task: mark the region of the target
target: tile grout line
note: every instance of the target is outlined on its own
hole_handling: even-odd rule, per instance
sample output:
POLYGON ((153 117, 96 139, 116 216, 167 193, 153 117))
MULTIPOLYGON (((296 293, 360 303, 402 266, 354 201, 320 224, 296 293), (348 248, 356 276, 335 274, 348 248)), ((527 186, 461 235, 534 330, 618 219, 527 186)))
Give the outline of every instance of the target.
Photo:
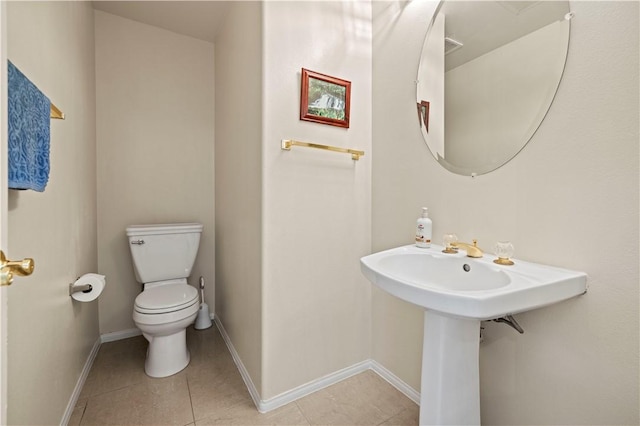
POLYGON ((79 420, 78 425, 82 426, 82 421, 84 417, 89 400, 87 400, 87 402, 84 406, 82 411, 82 415, 80 417, 80 422, 79 420))
POLYGON ((395 417, 408 410, 407 408, 403 408, 398 412, 390 416, 384 420, 376 424, 379 426, 390 420, 395 417))
MULTIPOLYGON (((92 366, 87 376, 87 379, 83 385, 83 389, 88 384, 90 374, 102 368, 100 365, 100 354, 104 357, 119 357, 125 353, 129 356, 130 349, 120 351, 123 353, 118 352, 107 354, 111 343, 121 342, 124 340, 132 339, 138 336, 134 336, 119 340, 108 340, 102 343, 95 357, 95 361, 92 366)), ((113 389, 104 390, 100 392, 93 392, 85 397, 88 399, 104 395, 114 391, 120 390, 143 383, 143 377, 140 380, 113 389)), ((82 395, 82 391, 80 395, 82 395)))
POLYGON ((311 422, 300 405, 298 404, 298 400, 293 401, 293 402, 296 406, 302 415, 305 419, 308 425, 311 425, 311 422))
POLYGON ((189 397, 191 409, 193 424, 195 425, 196 420, 195 418, 195 414, 193 406, 193 402, 191 393, 189 377, 188 374, 185 374, 185 378, 187 382, 187 386, 189 397))
POLYGON ((91 399, 96 397, 105 395, 113 392, 122 390, 143 383, 143 380, 140 380, 140 381, 125 385, 120 387, 97 393, 89 395, 87 398, 87 404, 90 399, 91 399))

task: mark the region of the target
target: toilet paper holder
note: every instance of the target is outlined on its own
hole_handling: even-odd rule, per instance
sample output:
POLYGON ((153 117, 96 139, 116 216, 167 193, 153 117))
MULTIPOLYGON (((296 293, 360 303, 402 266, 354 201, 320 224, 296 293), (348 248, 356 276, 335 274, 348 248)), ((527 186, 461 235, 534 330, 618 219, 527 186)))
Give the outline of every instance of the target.
POLYGON ((103 275, 95 273, 87 273, 78 278, 71 284, 69 284, 69 296, 73 299, 79 302, 90 302, 96 300, 101 294, 106 284, 106 277, 103 275))
MULTIPOLYGON (((87 293, 91 291, 92 291, 93 287, 91 284, 88 284, 74 285, 74 283, 70 283, 69 286, 69 296, 72 296, 74 293, 79 292, 83 292, 87 293)), ((79 276, 78 279, 80 278, 79 276)))

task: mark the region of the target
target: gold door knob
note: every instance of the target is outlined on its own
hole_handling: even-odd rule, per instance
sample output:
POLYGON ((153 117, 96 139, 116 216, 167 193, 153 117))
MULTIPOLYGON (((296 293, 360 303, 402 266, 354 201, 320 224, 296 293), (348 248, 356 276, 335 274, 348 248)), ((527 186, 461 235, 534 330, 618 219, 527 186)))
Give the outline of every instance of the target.
POLYGON ((5 254, 0 250, 0 285, 4 286, 12 284, 14 274, 21 276, 29 276, 33 271, 35 266, 33 258, 26 258, 20 261, 13 261, 7 260, 5 254))

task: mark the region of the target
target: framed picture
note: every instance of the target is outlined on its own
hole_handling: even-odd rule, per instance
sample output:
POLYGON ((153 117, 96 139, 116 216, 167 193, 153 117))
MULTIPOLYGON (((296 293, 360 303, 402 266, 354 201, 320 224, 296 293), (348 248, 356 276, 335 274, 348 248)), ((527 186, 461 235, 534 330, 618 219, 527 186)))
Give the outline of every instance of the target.
POLYGON ((351 82, 319 73, 302 68, 301 81, 301 93, 300 120, 316 122, 340 127, 349 128, 350 104, 350 94, 351 82))

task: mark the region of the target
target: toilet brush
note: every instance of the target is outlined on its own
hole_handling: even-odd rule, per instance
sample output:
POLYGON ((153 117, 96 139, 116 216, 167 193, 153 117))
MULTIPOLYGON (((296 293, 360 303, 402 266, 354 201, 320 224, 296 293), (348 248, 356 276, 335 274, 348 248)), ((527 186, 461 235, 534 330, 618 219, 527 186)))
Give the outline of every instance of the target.
POLYGON ((201 276, 199 280, 199 284, 201 296, 201 302, 194 326, 195 330, 201 330, 206 329, 212 326, 212 322, 210 317, 209 308, 207 304, 204 299, 204 278, 201 276))

